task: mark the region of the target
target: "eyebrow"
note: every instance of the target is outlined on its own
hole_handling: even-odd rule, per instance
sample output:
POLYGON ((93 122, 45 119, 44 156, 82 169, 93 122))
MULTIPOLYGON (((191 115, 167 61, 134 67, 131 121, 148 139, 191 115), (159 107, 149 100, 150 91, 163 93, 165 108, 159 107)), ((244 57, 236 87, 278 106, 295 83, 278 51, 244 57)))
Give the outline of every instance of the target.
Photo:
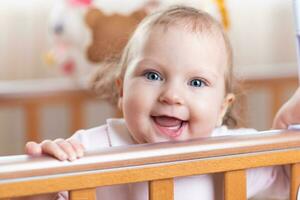
MULTIPOLYGON (((139 66, 146 67, 147 65, 147 68, 150 64, 150 68, 152 66, 153 68, 157 68, 158 65, 159 67, 163 65, 158 63, 160 62, 157 62, 152 59, 147 58, 143 58, 141 59, 137 60, 135 64, 135 66, 139 66)), ((139 71, 138 67, 136 67, 134 71, 138 71, 137 70, 139 71)))
POLYGON ((198 73, 200 74, 209 76, 215 79, 219 78, 218 77, 218 73, 213 71, 204 70, 197 68, 197 70, 192 70, 194 71, 191 73, 195 74, 199 74, 198 73))
POLYGON ((149 64, 162 65, 157 63, 159 62, 153 61, 153 59, 149 58, 143 58, 141 59, 136 62, 137 65, 141 64, 145 64, 143 63, 147 64, 148 63, 149 64))

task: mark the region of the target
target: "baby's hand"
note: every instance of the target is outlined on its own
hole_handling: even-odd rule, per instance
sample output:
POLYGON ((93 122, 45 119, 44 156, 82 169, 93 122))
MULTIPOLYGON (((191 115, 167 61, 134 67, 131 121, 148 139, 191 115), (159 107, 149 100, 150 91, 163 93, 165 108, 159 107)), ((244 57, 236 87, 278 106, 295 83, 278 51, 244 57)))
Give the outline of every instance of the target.
POLYGON ((84 148, 82 144, 78 141, 74 139, 57 139, 53 141, 51 140, 46 140, 40 143, 32 142, 32 141, 27 143, 25 147, 25 151, 28 155, 32 155, 34 156, 38 155, 47 154, 52 156, 62 161, 67 160, 72 161, 83 156, 84 152, 84 148))
POLYGON ((294 94, 281 108, 276 115, 274 120, 273 123, 273 128, 276 129, 287 129, 289 125, 298 124, 300 124, 300 87, 299 87, 294 94))

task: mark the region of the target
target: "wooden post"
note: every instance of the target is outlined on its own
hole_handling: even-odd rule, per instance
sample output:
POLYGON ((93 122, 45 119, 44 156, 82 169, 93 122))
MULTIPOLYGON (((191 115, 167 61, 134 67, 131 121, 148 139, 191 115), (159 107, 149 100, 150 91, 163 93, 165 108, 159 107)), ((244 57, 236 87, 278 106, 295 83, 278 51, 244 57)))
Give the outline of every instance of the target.
POLYGON ((152 200, 172 200, 174 199, 173 182, 173 178, 169 179, 155 180, 149 182, 149 199, 152 200))
POLYGON ((96 188, 87 188, 89 189, 85 189, 70 191, 69 194, 71 200, 96 200, 96 188))
POLYGON ((83 111, 82 106, 83 102, 82 99, 78 98, 74 98, 76 99, 72 100, 71 107, 71 111, 70 115, 71 119, 71 134, 72 134, 76 131, 80 129, 84 128, 83 125, 83 111))
POLYGON ((290 199, 293 200, 297 199, 298 189, 300 185, 300 163, 295 163, 297 164, 292 164, 291 167, 290 185, 290 199))
POLYGON ((224 177, 224 189, 225 195, 224 193, 225 200, 246 200, 247 195, 246 194, 246 174, 244 170, 238 170, 236 171, 231 171, 225 172, 224 177))
MULTIPOLYGON (((274 83, 274 84, 270 86, 271 90, 272 108, 272 114, 271 119, 274 119, 275 116, 281 106, 282 103, 283 89, 281 85, 277 83, 274 83)), ((272 121, 269 123, 272 124, 272 121)))
POLYGON ((26 132, 25 141, 40 141, 41 137, 39 133, 40 118, 39 115, 39 107, 37 103, 30 102, 32 103, 29 103, 24 106, 25 110, 25 114, 26 132))

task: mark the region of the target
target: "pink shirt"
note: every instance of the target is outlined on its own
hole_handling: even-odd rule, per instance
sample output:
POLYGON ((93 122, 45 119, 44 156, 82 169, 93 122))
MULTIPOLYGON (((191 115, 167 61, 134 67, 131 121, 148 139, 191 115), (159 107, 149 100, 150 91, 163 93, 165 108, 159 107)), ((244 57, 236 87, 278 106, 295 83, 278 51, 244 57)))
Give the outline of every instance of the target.
MULTIPOLYGON (((247 170, 247 197, 250 198, 255 197, 263 199, 269 198, 286 199, 289 193, 289 175, 285 167, 279 166, 256 168, 247 170)), ((81 141, 87 151, 101 150, 101 148, 107 148, 117 146, 136 144, 131 137, 129 132, 126 127, 124 119, 108 119, 106 125, 86 130, 79 130, 71 137, 81 141)), ((196 200, 203 199, 207 200, 222 199, 222 178, 221 174, 216 174, 212 175, 202 175, 174 178, 174 200, 196 200)), ((141 183, 127 184, 122 185, 99 187, 97 189, 97 199, 106 200, 112 199, 112 194, 114 200, 148 200, 148 186, 146 182, 141 183)), ((229 130, 225 125, 213 131, 212 137, 231 135, 260 134, 253 129, 233 129, 229 130)), ((63 192, 59 194, 60 199, 67 199, 67 193, 63 192)))

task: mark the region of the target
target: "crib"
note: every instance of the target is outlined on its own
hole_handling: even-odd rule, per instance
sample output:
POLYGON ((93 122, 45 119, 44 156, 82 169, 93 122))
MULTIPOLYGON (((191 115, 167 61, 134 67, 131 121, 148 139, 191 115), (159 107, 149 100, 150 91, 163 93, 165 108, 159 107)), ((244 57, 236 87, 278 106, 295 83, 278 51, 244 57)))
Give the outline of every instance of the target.
POLYGON ((222 173, 224 180, 223 188, 225 200, 237 200, 246 199, 246 181, 245 170, 251 168, 276 165, 290 164, 291 175, 290 182, 290 199, 296 199, 298 187, 300 183, 300 131, 286 131, 280 130, 266 132, 259 135, 254 135, 214 138, 172 143, 163 143, 136 145, 129 147, 114 147, 101 152, 88 153, 85 157, 74 162, 61 162, 49 157, 41 157, 35 158, 22 155, 4 157, 0 158, 0 199, 11 199, 15 197, 37 194, 50 193, 65 190, 69 190, 69 195, 71 200, 95 199, 95 187, 149 181, 149 200, 173 200, 173 178, 201 174, 222 173))
MULTIPOLYGON (((140 182, 149 182, 149 200, 173 200, 173 180, 177 177, 205 174, 220 174, 223 178, 224 200, 246 199, 246 181, 245 170, 251 168, 278 165, 290 165, 291 174, 290 183, 290 199, 296 199, 298 187, 300 183, 300 138, 300 131, 275 130, 265 132, 259 135, 233 136, 172 143, 163 143, 139 145, 128 147, 116 147, 100 152, 90 152, 85 157, 74 162, 60 162, 50 157, 32 157, 21 155, 0 157, 0 199, 9 199, 26 196, 50 193, 67 190, 71 199, 95 199, 95 187, 140 182)), ((71 125, 75 130, 84 126, 80 108, 83 102, 91 99, 95 99, 95 95, 91 94, 84 85, 74 87, 66 84, 46 89, 46 81, 42 90, 31 88, 17 87, 13 90, 1 90, 0 101, 0 106, 23 106, 27 116, 27 140, 36 140, 41 138, 38 134, 39 120, 37 110, 45 104, 64 102, 70 105, 72 118, 71 125)), ((257 89, 261 87, 268 88, 272 95, 271 111, 275 112, 282 103, 282 96, 285 90, 282 84, 277 84, 283 82, 293 87, 297 87, 297 77, 278 77, 277 78, 249 79, 244 81, 246 88, 257 89)), ((245 98, 244 103, 248 102, 245 98)))
MULTIPOLYGON (((128 147, 115 147, 99 152, 89 152, 82 158, 73 162, 62 162, 46 156, 38 157, 32 157, 24 155, 4 156, 0 157, 0 199, 10 200, 19 197, 68 191, 71 200, 96 200, 96 187, 141 182, 148 182, 150 200, 174 200, 174 178, 188 176, 204 174, 220 174, 223 180, 220 190, 225 200, 237 200, 246 199, 247 194, 246 187, 246 169, 278 165, 290 165, 290 200, 296 200, 300 183, 300 131, 294 130, 274 130, 262 132, 261 134, 211 138, 188 141, 136 145, 128 147)), ((63 81, 50 81, 10 82, 0 84, 0 107, 11 107, 18 106, 23 108, 26 116, 25 140, 39 141, 43 139, 40 134, 40 122, 39 111, 44 105, 62 103, 67 104, 70 108, 70 133, 85 127, 82 111, 84 102, 91 100, 96 100, 96 96, 87 89, 86 85, 63 81)), ((272 102, 270 102, 272 119, 284 100, 285 86, 296 88, 298 84, 297 77, 293 76, 265 78, 251 78, 244 81, 245 88, 255 89, 264 88, 270 92, 272 102)), ((246 108, 247 98, 243 98, 240 108, 246 108)), ((240 115, 246 120, 246 110, 241 110, 240 115)))

